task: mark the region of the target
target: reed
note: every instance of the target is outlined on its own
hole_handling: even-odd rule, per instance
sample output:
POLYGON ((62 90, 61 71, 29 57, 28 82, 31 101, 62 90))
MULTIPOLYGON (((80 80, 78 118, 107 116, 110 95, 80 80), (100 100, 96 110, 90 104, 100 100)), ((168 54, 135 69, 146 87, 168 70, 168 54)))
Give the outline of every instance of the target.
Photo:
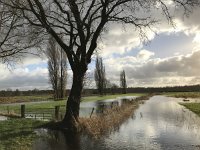
POLYGON ((143 100, 145 100, 149 99, 150 95, 146 96, 138 97, 136 100, 128 101, 124 103, 120 106, 115 106, 109 109, 106 109, 103 114, 99 115, 96 115, 90 118, 79 118, 79 123, 81 130, 82 131, 86 132, 89 135, 95 138, 97 138, 104 134, 112 132, 113 130, 117 128, 124 122, 130 118, 130 116, 132 116, 134 112, 134 110, 138 108, 139 104, 143 103, 143 100))

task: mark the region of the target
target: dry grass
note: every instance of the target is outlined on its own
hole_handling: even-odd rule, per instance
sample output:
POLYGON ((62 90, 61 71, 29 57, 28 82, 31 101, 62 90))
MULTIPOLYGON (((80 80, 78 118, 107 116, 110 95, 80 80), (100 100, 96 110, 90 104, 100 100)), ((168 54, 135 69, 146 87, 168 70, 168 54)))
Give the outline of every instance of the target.
POLYGON ((90 118, 80 118, 79 121, 80 127, 82 131, 84 131, 91 136, 95 138, 97 138, 106 133, 108 133, 112 131, 116 128, 118 127, 125 121, 133 115, 135 109, 137 109, 139 105, 140 104, 144 103, 144 100, 148 100, 152 95, 146 95, 148 96, 143 96, 139 97, 132 101, 128 101, 121 106, 116 106, 112 108, 105 110, 103 114, 98 116, 96 115, 90 118))
POLYGON ((22 117, 18 114, 14 113, 8 113, 10 114, 1 112, 0 111, 0 115, 3 116, 13 118, 19 118, 22 117))
POLYGON ((165 94, 171 97, 182 98, 199 98, 200 96, 200 92, 172 92, 170 93, 171 92, 165 94))
MULTIPOLYGON (((94 116, 90 118, 80 118, 79 122, 80 124, 81 129, 91 136, 97 138, 106 133, 108 133, 112 131, 116 128, 118 127, 125 121, 133 115, 135 109, 138 108, 139 104, 143 102, 138 98, 137 100, 129 102, 124 103, 122 106, 116 106, 110 109, 105 110, 103 114, 102 115, 94 116)), ((140 99, 144 100, 141 98, 140 98, 140 99)))
POLYGON ((43 101, 52 100, 52 95, 34 95, 36 96, 32 95, 34 96, 16 96, 4 97, 0 97, 0 104, 16 103, 26 102, 30 102, 43 101))

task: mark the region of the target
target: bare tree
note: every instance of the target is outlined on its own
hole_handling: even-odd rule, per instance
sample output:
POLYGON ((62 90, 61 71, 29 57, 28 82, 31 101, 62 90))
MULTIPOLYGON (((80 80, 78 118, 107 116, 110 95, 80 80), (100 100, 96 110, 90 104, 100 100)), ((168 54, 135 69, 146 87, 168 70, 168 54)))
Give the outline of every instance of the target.
POLYGON ((31 53, 37 55, 39 54, 34 50, 30 51, 30 48, 40 48, 41 45, 43 41, 41 38, 36 38, 41 36, 41 35, 45 33, 40 31, 45 30, 29 24, 24 24, 22 14, 21 12, 14 8, 8 7, 4 4, 0 2, 0 52, 0 61, 4 63, 10 63, 13 61, 21 60, 20 59, 24 54, 31 53))
POLYGON ((113 83, 109 80, 107 80, 106 84, 106 88, 109 89, 111 94, 113 94, 117 93, 117 90, 119 87, 117 84, 113 83))
POLYGON ((10 8, 17 10, 17 12, 22 12, 24 25, 30 25, 35 28, 39 28, 40 30, 45 29, 45 33, 47 33, 54 37, 58 44, 60 45, 67 55, 73 74, 73 81, 69 97, 67 103, 66 113, 62 125, 65 127, 73 128, 76 120, 78 122, 81 94, 83 87, 83 79, 89 63, 91 62, 91 58, 97 46, 98 40, 100 36, 105 31, 104 29, 111 23, 119 23, 131 25, 140 31, 140 35, 145 36, 145 30, 142 29, 151 28, 157 21, 154 14, 150 12, 155 11, 160 11, 161 10, 169 22, 173 22, 169 8, 182 8, 187 15, 194 7, 199 6, 199 0, 171 0, 172 4, 168 5, 168 1, 164 0, 47 0, 0 0, 0 2, 10 8), (64 35, 64 39, 59 35, 64 35))
POLYGON ((54 99, 57 99, 64 98, 66 90, 67 78, 67 58, 65 53, 63 53, 63 51, 53 38, 54 37, 50 37, 49 40, 49 42, 46 54, 47 54, 48 60, 48 67, 50 83, 51 83, 53 91, 54 91, 54 99))
POLYGON ((59 90, 60 94, 60 98, 64 98, 66 93, 67 77, 67 67, 68 63, 67 62, 67 57, 65 52, 64 54, 62 49, 60 49, 60 59, 61 57, 60 62, 60 83, 59 81, 60 87, 60 92, 59 90))
POLYGON ((122 72, 121 70, 120 77, 120 85, 122 89, 122 93, 125 94, 127 93, 127 88, 126 77, 124 69, 122 72))
POLYGON ((97 56, 96 61, 96 66, 94 76, 96 84, 96 88, 97 88, 99 94, 101 95, 105 94, 106 84, 107 80, 106 82, 105 66, 104 67, 102 58, 97 56))
POLYGON ((94 77, 93 73, 89 72, 86 72, 84 77, 83 86, 85 88, 93 88, 92 81, 93 83, 93 77, 94 77))
POLYGON ((52 88, 54 92, 54 99, 58 99, 59 97, 59 76, 60 76, 59 72, 60 58, 59 51, 56 45, 56 41, 51 37, 49 38, 49 42, 46 54, 47 54, 48 59, 48 63, 49 79, 52 86, 52 88))

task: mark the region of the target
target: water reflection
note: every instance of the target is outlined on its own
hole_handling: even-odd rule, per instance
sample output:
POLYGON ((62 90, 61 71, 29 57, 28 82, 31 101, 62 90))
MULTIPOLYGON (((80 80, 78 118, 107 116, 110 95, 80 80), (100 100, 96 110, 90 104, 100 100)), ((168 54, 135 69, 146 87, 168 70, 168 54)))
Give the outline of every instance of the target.
POLYGON ((6 119, 8 118, 4 116, 0 116, 0 121, 8 120, 6 119))
POLYGON ((119 150, 126 149, 130 150, 134 149, 138 150, 149 149, 165 149, 173 150, 182 149, 192 150, 199 149, 200 141, 200 117, 199 117, 193 113, 177 103, 181 99, 177 99, 160 96, 154 96, 148 101, 137 109, 134 115, 128 120, 119 127, 118 130, 113 131, 112 133, 97 140, 91 138, 86 135, 74 135, 67 133, 56 132, 43 130, 43 133, 40 131, 45 138, 36 139, 33 149, 42 150, 58 150, 56 149, 63 150, 94 150, 92 149, 101 150, 115 149, 119 150))
POLYGON ((136 96, 126 96, 124 97, 119 97, 116 99, 110 99, 98 101, 92 102, 82 102, 80 105, 80 116, 83 117, 88 117, 90 116, 93 109, 93 107, 95 111, 93 112, 96 114, 100 114, 102 113, 104 109, 109 108, 116 106, 121 106, 122 104, 122 103, 133 100, 138 97, 136 96))
POLYGON ((42 136, 37 140, 36 140, 33 146, 33 149, 36 150, 80 150, 80 135, 76 134, 76 135, 69 132, 63 131, 64 132, 58 131, 52 131, 43 129, 41 130, 37 130, 36 133, 42 136))

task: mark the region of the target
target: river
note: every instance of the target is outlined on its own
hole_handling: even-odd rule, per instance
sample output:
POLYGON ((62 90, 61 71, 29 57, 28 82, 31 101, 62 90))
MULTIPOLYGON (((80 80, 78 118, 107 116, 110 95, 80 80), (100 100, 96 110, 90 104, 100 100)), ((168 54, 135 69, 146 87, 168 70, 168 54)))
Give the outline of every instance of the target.
POLYGON ((182 102, 182 99, 172 98, 167 97, 163 96, 154 96, 140 106, 130 118, 120 126, 108 134, 103 136, 99 139, 95 139, 91 138, 84 134, 78 135, 73 135, 69 133, 63 133, 55 131, 49 131, 44 129, 40 129, 38 133, 43 136, 35 140, 33 147, 34 150, 100 150, 107 150, 111 149, 120 150, 177 150, 196 150, 200 149, 200 117, 178 104, 178 102, 182 102))

